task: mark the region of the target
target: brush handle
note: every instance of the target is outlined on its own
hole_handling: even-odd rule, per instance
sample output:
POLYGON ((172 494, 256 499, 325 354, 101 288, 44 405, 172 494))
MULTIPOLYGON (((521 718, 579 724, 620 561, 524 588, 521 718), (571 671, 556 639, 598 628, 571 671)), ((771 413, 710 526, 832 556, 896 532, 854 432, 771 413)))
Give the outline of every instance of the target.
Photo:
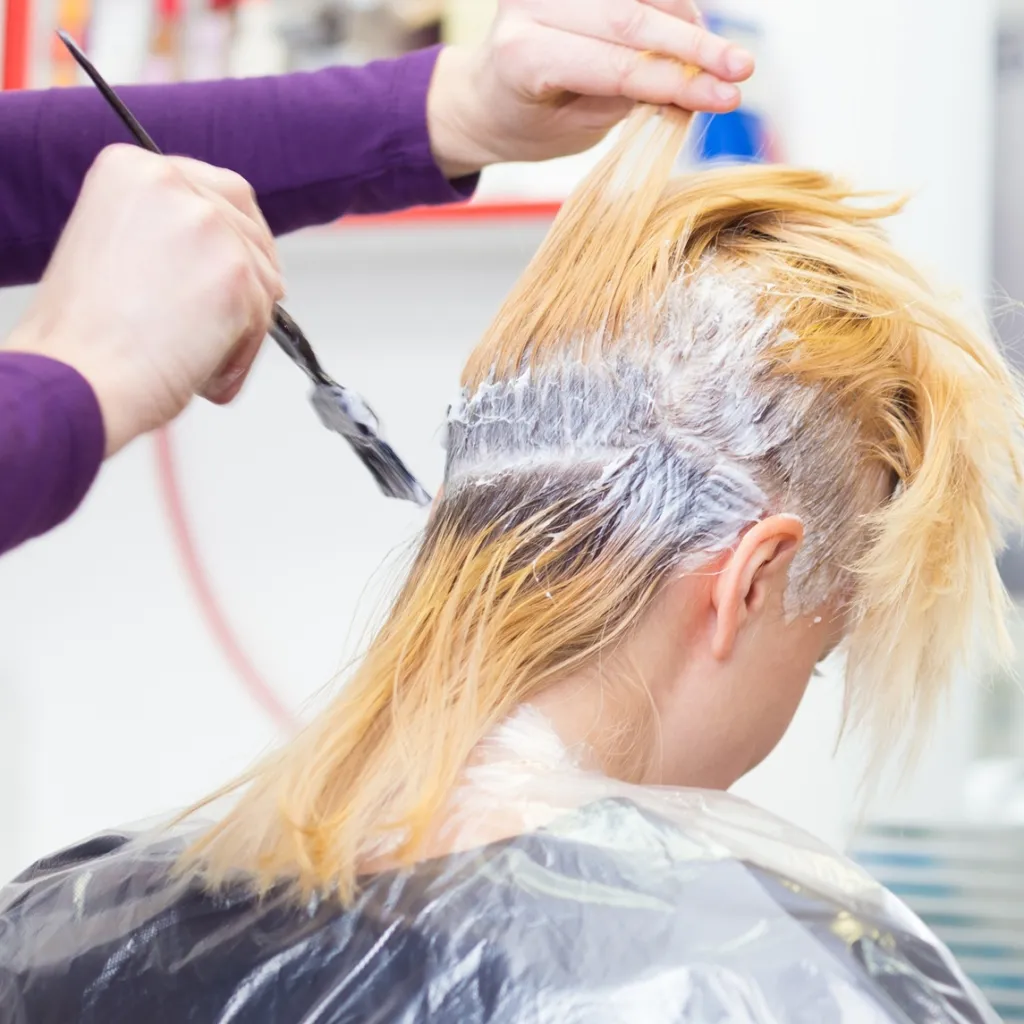
POLYGON ((60 30, 57 35, 75 60, 97 88, 128 129, 138 144, 153 153, 163 155, 161 150, 130 111, 113 89, 105 80, 67 31, 60 30))
POLYGON ((303 332, 287 312, 280 305, 275 305, 272 314, 272 321, 270 331, 271 336, 278 345, 307 376, 314 384, 339 387, 325 372, 303 332))

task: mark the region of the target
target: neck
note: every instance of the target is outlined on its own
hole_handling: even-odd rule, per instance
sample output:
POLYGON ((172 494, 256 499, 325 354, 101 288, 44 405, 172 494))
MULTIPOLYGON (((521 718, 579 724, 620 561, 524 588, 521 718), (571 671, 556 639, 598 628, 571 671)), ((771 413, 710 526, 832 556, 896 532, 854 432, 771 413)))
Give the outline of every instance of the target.
POLYGON ((722 749, 723 724, 715 692, 727 683, 706 642, 707 623, 679 616, 679 608, 702 606, 681 590, 702 583, 681 578, 669 584, 629 640, 612 653, 603 653, 592 666, 563 678, 528 702, 548 718, 562 741, 571 751, 581 750, 584 766, 630 783, 726 790, 738 776, 729 753, 722 749))
POLYGON ((648 782, 650 755, 657 742, 658 728, 657 715, 643 681, 633 673, 621 672, 612 680, 606 667, 598 679, 587 673, 574 674, 549 688, 531 700, 530 705, 546 717, 567 749, 573 752, 583 767, 629 782, 648 782))
POLYGON ((662 749, 664 742, 663 696, 673 690, 678 682, 680 659, 678 644, 669 633, 650 626, 655 614, 617 651, 602 654, 586 669, 568 674, 529 702, 549 719, 564 745, 579 755, 584 767, 630 783, 649 784, 662 781, 662 749))

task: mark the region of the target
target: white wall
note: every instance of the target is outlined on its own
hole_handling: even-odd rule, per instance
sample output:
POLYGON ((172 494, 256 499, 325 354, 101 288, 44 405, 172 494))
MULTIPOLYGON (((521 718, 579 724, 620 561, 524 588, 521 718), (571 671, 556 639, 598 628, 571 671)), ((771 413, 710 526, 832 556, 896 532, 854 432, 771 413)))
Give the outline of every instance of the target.
MULTIPOLYGON (((242 767, 273 739, 273 730, 238 688, 206 633, 178 568, 157 496, 151 448, 143 441, 107 467, 81 513, 62 530, 4 559, 0 575, 0 822, 0 874, 8 874, 31 857, 93 830, 181 806, 242 767)), ((914 189, 918 199, 896 229, 907 248, 968 294, 978 298, 988 286, 992 13, 986 3, 863 0, 857 3, 775 0, 764 7, 770 68, 781 93, 782 126, 793 161, 837 169, 864 186, 914 189)), ((364 613, 363 586, 386 555, 416 532, 419 512, 381 499, 341 442, 322 431, 305 405, 303 382, 278 351, 267 349, 248 392, 231 412, 197 406, 177 429, 188 499, 216 585, 244 642, 281 693, 296 706, 329 679, 345 649, 351 621, 364 613)), ((340 378, 368 395, 389 424, 396 445, 432 486, 440 479, 441 459, 436 433, 463 357, 539 240, 540 228, 333 232, 290 240, 284 247, 291 287, 290 305, 340 378)), ((831 761, 838 691, 828 682, 815 686, 793 732, 778 755, 744 787, 748 793, 833 840, 841 841, 850 824, 856 756, 831 761)), ((971 688, 966 683, 924 769, 894 809, 929 817, 956 814, 970 744, 971 688)), ((0 297, 0 331, 9 327, 24 296, 0 297)))

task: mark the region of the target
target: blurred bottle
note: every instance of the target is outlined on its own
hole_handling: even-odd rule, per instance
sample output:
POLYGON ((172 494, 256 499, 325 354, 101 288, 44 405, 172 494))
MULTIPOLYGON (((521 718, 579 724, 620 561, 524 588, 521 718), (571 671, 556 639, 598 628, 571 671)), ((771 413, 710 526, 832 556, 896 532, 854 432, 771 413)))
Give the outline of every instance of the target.
POLYGON ((202 5, 189 20, 187 26, 187 43, 184 56, 186 77, 190 80, 208 80, 226 77, 230 70, 232 44, 236 28, 235 12, 238 5, 237 0, 205 0, 202 5))
MULTIPOLYGON (((444 0, 389 0, 389 4, 401 28, 403 36, 403 47, 405 51, 432 46, 442 41, 442 31, 444 16, 444 0)), ((486 0, 476 0, 486 9, 486 0)))
POLYGON ((347 50, 346 59, 348 63, 359 64, 395 55, 399 45, 396 39, 396 28, 385 0, 346 0, 345 5, 347 20, 347 50))
POLYGON ((237 77, 250 77, 280 74, 287 70, 287 49, 278 27, 276 11, 271 0, 240 0, 235 11, 235 29, 229 64, 230 74, 237 77))
POLYGON ((297 12, 289 8, 289 17, 280 28, 287 45, 289 67, 295 71, 314 71, 325 67, 353 63, 347 48, 351 30, 348 6, 339 2, 324 2, 297 12))
POLYGON ((157 0, 154 22, 151 33, 149 48, 142 75, 143 81, 150 83, 160 83, 180 81, 185 77, 182 56, 182 25, 183 5, 182 0, 157 0))
MULTIPOLYGON (((70 34, 80 46, 86 47, 91 9, 89 0, 60 0, 57 9, 56 26, 70 34)), ((51 85, 58 87, 72 86, 78 83, 78 67, 71 55, 55 35, 51 39, 51 85)))
POLYGON ((772 97, 766 86, 768 75, 763 65, 764 42, 760 26, 755 19, 736 16, 733 8, 726 12, 717 4, 712 11, 705 10, 705 17, 711 30, 743 46, 758 58, 758 69, 755 75, 743 88, 744 99, 741 108, 729 114, 702 115, 696 120, 689 150, 683 162, 688 165, 713 162, 742 163, 773 163, 782 160, 782 149, 772 114, 772 97))
POLYGON ((105 78, 114 84, 137 82, 142 74, 148 55, 155 14, 154 7, 139 0, 93 0, 88 33, 88 52, 98 68, 102 69, 105 78))
POLYGON ((411 50, 435 44, 439 41, 443 9, 442 0, 345 0, 347 61, 351 63, 394 57, 411 50))
POLYGON ((444 42, 455 45, 475 44, 484 38, 497 12, 497 0, 444 0, 443 25, 444 42))

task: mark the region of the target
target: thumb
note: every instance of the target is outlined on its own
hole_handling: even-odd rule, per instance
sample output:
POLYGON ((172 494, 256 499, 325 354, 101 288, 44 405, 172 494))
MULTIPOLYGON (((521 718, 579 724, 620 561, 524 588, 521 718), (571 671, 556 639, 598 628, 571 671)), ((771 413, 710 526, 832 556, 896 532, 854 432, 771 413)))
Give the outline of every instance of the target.
POLYGON ((254 331, 237 345, 223 365, 200 392, 201 396, 214 404, 226 405, 234 401, 244 386, 265 338, 265 331, 254 331))
POLYGON ((574 98, 571 105, 574 127, 581 132, 590 133, 605 133, 626 118, 635 106, 634 100, 623 97, 601 97, 580 95, 574 98))

